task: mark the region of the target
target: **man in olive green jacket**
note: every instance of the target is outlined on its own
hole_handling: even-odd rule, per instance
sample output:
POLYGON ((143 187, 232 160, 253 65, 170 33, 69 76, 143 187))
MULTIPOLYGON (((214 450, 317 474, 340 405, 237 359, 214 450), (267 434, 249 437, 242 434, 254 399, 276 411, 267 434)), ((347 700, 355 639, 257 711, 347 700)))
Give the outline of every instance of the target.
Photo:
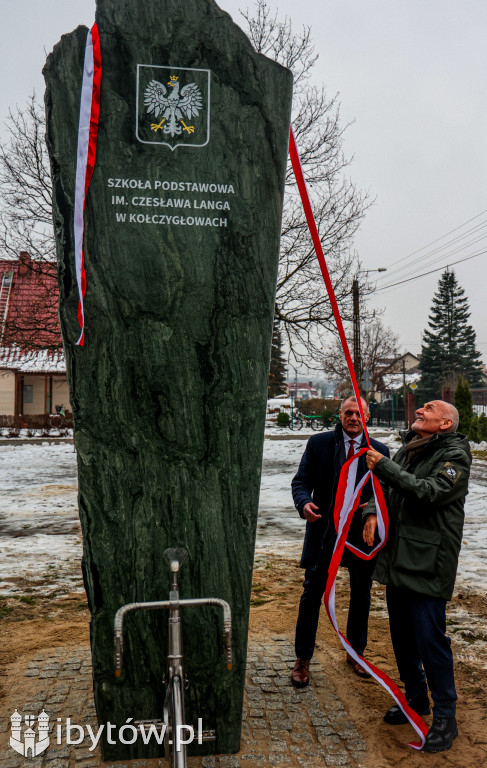
MULTIPOLYGON (((421 715, 429 714, 428 686, 433 699, 433 723, 427 735, 423 749, 428 752, 437 752, 449 749, 458 733, 456 718, 456 696, 450 640, 446 635, 446 603, 452 596, 461 544, 464 519, 464 504, 468 490, 471 456, 467 437, 456 433, 459 412, 447 402, 435 400, 416 411, 416 418, 406 443, 391 461, 372 449, 367 452, 367 465, 388 488, 386 498, 390 521, 388 542, 378 556, 373 578, 387 585, 386 592, 391 636, 399 672, 410 706, 421 715)), ((377 524, 374 501, 365 510, 364 541, 372 544, 377 524)), ((392 725, 408 722, 398 706, 394 706, 385 715, 385 721, 392 725)))

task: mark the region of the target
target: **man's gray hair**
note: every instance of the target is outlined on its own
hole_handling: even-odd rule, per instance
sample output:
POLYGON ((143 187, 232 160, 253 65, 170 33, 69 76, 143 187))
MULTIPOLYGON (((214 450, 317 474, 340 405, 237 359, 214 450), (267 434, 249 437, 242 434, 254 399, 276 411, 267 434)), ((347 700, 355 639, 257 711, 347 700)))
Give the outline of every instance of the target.
MULTIPOLYGON (((342 402, 340 406, 340 410, 343 410, 343 407, 346 402, 350 401, 357 402, 357 398, 353 395, 348 395, 342 402)), ((362 403, 366 405, 364 411, 367 412, 369 411, 369 407, 367 402, 365 398, 361 396, 362 403)))
POLYGON ((458 428, 459 422, 459 415, 458 411, 455 406, 445 401, 441 401, 444 408, 445 418, 452 419, 453 422, 451 426, 446 432, 456 432, 458 428))

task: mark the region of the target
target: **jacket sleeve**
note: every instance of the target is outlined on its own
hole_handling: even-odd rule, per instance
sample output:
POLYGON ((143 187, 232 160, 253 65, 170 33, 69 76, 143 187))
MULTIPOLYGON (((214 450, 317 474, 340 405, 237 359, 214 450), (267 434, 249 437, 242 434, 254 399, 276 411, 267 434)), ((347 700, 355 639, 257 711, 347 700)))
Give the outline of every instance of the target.
POLYGON ((457 495, 464 495, 466 483, 469 475, 470 462, 466 454, 462 451, 456 451, 448 455, 443 454, 437 463, 432 469, 429 476, 425 478, 418 478, 413 474, 402 468, 391 459, 382 459, 376 464, 375 473, 379 479, 394 489, 416 499, 420 502, 426 502, 430 504, 441 505, 449 502, 457 495))
POLYGON ((308 442, 297 472, 292 481, 291 485, 294 504, 300 515, 304 520, 303 508, 305 504, 312 501, 312 493, 314 489, 314 479, 315 453, 312 437, 308 442))

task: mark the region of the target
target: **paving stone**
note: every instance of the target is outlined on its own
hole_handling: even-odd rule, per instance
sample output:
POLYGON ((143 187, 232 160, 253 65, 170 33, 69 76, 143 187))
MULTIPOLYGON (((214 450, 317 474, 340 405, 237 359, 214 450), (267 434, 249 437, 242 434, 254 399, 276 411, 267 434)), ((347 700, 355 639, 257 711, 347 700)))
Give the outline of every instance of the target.
POLYGON ((347 754, 337 754, 335 755, 325 754, 325 762, 327 766, 346 766, 347 768, 352 765, 347 754))
MULTIPOLYGON (((69 764, 69 759, 64 759, 66 758, 61 759, 57 758, 53 760, 50 760, 47 764, 47 768, 66 768, 69 764)), ((46 759, 48 760, 50 755, 46 755, 46 759)))
POLYGON ((32 669, 28 669, 24 672, 24 676, 29 677, 35 677, 39 675, 40 674, 40 670, 35 668, 30 668, 32 669))
POLYGON ((324 733, 317 734, 318 741, 322 744, 326 744, 327 746, 336 745, 340 745, 341 741, 338 736, 335 732, 331 731, 331 733, 322 734, 324 733))
POLYGON ((290 667, 289 666, 286 662, 280 661, 273 661, 272 664, 274 670, 286 670, 290 667))
POLYGON ((128 768, 130 767, 126 764, 121 763, 117 762, 118 763, 110 764, 105 764, 104 768, 128 768))
POLYGON ((323 727, 317 727, 315 730, 318 740, 326 739, 330 737, 335 735, 335 733, 334 729, 330 726, 327 726, 323 727))
POLYGON ((288 747, 287 742, 282 740, 280 740, 273 736, 272 738, 271 736, 271 747, 273 751, 283 752, 287 751, 288 747))
MULTIPOLYGON (((70 747, 66 745, 61 747, 55 748, 50 747, 46 752, 46 761, 66 759, 69 759, 70 753, 70 747)), ((47 768, 53 768, 50 764, 47 768)))
POLYGON ((291 731, 292 729, 291 723, 287 720, 274 720, 270 722, 270 727, 272 731, 282 730, 283 731, 291 731))
POLYGON ((217 762, 218 768, 240 768, 240 760, 237 756, 231 755, 225 755, 219 757, 217 762))
POLYGON ((250 754, 242 755, 240 756, 240 760, 243 761, 251 760, 257 763, 258 764, 262 764, 262 765, 266 762, 266 758, 265 755, 256 753, 248 753, 250 754))
POLYGON ((47 700, 46 705, 62 703, 66 701, 67 696, 66 695, 62 695, 58 694, 54 696, 47 700))
POLYGON ((8 757, 3 760, 0 760, 0 768, 18 768, 21 764, 23 760, 20 755, 13 755, 8 757))
POLYGON ((368 748, 366 743, 363 739, 359 738, 360 739, 349 739, 347 745, 350 750, 354 750, 360 752, 367 751, 368 748))
POLYGON ((58 673, 57 670, 48 669, 40 672, 39 677, 40 679, 51 678, 56 678, 58 673))
POLYGON ((23 709, 23 713, 26 714, 40 713, 44 706, 43 701, 35 700, 37 701, 30 701, 25 703, 23 709))

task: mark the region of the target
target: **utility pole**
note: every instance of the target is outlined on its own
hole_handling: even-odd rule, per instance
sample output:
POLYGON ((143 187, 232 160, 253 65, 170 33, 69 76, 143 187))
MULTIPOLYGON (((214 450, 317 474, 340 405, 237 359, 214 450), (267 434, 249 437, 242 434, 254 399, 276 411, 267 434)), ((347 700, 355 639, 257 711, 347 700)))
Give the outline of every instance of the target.
POLYGON ((358 279, 354 279, 352 285, 353 311, 353 363, 356 379, 361 388, 361 361, 360 326, 360 306, 359 283, 358 279))
POLYGON ((353 280, 352 285, 353 313, 353 365, 355 374, 360 390, 363 395, 363 386, 361 382, 362 376, 361 344, 360 341, 360 292, 358 274, 368 274, 372 272, 383 272, 388 270, 382 266, 381 268, 369 270, 362 270, 357 273, 357 277, 353 280))

